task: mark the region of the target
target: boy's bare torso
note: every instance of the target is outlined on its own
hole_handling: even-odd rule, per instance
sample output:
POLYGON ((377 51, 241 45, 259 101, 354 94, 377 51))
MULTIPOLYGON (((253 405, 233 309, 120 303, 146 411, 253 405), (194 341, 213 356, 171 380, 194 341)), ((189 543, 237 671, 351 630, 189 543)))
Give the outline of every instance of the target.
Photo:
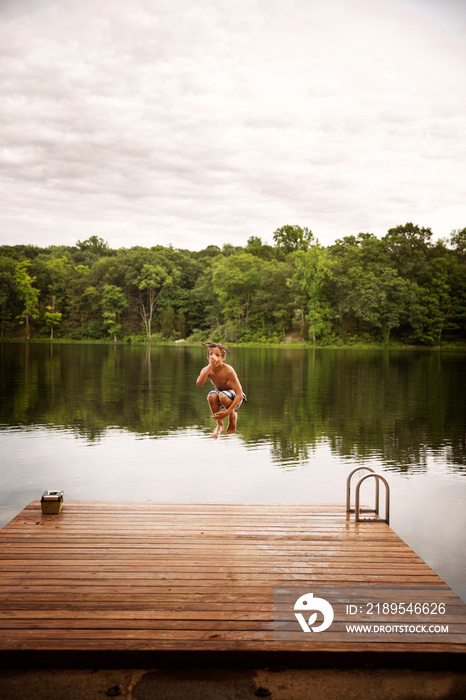
POLYGON ((212 368, 208 376, 208 377, 217 390, 227 390, 229 389, 237 391, 238 379, 236 373, 232 367, 224 363, 223 362, 220 366, 212 368))

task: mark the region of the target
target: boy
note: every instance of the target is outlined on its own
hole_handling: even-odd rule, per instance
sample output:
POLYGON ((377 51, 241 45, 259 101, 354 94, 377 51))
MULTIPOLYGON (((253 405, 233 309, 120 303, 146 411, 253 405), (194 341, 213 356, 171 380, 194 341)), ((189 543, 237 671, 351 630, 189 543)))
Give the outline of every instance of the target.
POLYGON ((237 413, 234 411, 247 401, 235 371, 230 365, 224 364, 228 348, 220 344, 209 341, 200 345, 208 348, 207 357, 209 364, 202 369, 196 381, 197 386, 202 387, 208 378, 216 388, 208 394, 208 401, 213 414, 211 418, 217 421, 217 426, 211 438, 217 439, 224 427, 222 418, 229 417, 227 429, 228 434, 235 432, 237 421, 237 413))

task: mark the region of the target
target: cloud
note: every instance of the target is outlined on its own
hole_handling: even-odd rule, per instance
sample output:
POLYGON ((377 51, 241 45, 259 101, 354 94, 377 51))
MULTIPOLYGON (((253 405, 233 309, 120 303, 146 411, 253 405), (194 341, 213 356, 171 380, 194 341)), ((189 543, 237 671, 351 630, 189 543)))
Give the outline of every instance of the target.
POLYGON ((275 229, 285 223, 307 224, 324 244, 339 236, 366 230, 380 233, 408 219, 429 226, 428 215, 437 221, 439 235, 446 235, 455 211, 456 228, 464 226, 465 98, 463 69, 466 47, 445 21, 439 24, 435 14, 422 12, 416 3, 384 0, 265 2, 203 0, 195 3, 179 0, 60 3, 45 0, 27 3, 19 0, 1 5, 0 122, 2 129, 0 182, 4 198, 0 216, 2 242, 70 243, 96 233, 115 246, 160 243, 196 248, 212 243, 244 243, 251 234, 270 240, 275 229))

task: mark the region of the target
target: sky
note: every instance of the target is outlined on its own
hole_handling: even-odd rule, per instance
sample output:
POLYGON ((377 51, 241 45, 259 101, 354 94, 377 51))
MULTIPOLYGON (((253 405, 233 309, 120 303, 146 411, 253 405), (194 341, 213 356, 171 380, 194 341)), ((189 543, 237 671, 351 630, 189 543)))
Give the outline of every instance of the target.
POLYGON ((208 245, 244 245, 252 235, 272 244, 274 230, 287 224, 309 227, 322 245, 365 231, 382 237, 389 228, 409 222, 432 228, 435 240, 466 227, 466 0, 117 0, 0 0, 0 244, 71 245, 97 234, 113 248, 164 244, 196 251, 208 245))

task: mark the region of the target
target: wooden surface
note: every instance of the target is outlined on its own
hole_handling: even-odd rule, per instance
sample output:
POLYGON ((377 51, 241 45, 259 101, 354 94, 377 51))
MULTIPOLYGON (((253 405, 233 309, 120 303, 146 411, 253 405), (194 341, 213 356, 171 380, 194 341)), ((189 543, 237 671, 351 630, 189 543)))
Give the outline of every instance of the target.
POLYGON ((274 585, 345 585, 370 584, 394 585, 418 584, 439 587, 441 595, 464 606, 452 591, 385 523, 357 523, 347 520, 343 506, 323 505, 92 502, 66 501, 60 515, 42 515, 39 501, 33 501, 0 532, 0 650, 153 650, 318 651, 380 651, 465 652, 466 644, 408 643, 400 635, 378 642, 348 642, 348 636, 336 631, 332 643, 319 643, 317 634, 311 642, 275 642, 273 628, 274 585))

